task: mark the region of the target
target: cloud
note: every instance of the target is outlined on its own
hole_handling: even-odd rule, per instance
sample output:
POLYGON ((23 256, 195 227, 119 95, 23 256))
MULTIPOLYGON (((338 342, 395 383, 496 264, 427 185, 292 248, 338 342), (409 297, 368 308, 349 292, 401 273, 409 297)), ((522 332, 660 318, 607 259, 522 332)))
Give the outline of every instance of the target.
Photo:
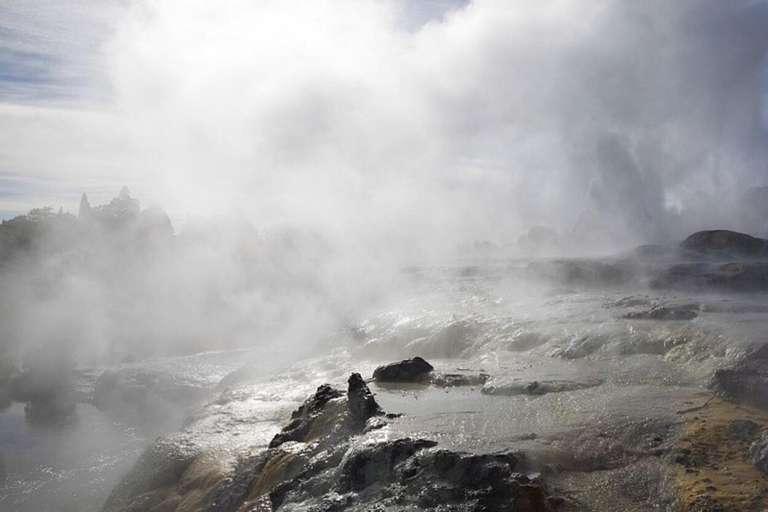
MULTIPOLYGON (((102 64, 113 96, 110 114, 122 142, 100 135, 94 139, 105 155, 114 150, 114 171, 140 195, 141 186, 174 213, 237 211, 264 227, 288 223, 310 224, 352 239, 369 236, 429 247, 476 238, 512 239, 536 223, 568 230, 583 211, 595 211, 634 241, 666 241, 693 227, 680 221, 677 209, 692 211, 714 202, 726 204, 751 185, 766 185, 766 47, 765 2, 572 0, 443 2, 427 5, 400 0, 220 1, 135 0, 120 12, 102 64)), ((5 171, 12 154, 24 174, 32 157, 6 146, 0 163, 5 171)), ((37 136, 29 132, 27 146, 33 146, 37 136)), ((83 159, 90 150, 74 145, 83 159)))

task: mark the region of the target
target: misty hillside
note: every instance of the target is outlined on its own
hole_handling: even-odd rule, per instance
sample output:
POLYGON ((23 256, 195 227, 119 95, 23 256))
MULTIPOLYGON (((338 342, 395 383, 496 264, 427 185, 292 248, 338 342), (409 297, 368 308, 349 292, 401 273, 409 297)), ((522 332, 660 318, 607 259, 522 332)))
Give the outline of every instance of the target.
MULTIPOLYGON (((166 213, 158 206, 141 209, 139 201, 125 188, 107 204, 91 207, 84 194, 78 216, 45 207, 3 222, 0 226, 0 278, 4 295, 0 324, 1 350, 16 355, 39 344, 61 343, 73 350, 80 364, 104 364, 156 355, 188 354, 208 349, 270 343, 278 333, 298 343, 305 335, 302 324, 333 326, 355 299, 337 296, 324 279, 332 277, 333 252, 320 235, 308 231, 282 230, 265 237, 246 221, 222 218, 188 224, 181 233, 176 234, 166 213)), ((344 283, 345 276, 338 274, 339 283, 344 283)))

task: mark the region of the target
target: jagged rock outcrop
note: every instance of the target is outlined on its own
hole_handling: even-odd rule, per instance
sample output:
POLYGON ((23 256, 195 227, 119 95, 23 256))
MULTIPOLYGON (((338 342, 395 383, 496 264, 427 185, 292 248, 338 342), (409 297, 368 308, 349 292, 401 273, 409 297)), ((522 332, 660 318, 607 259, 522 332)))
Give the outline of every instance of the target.
POLYGON ((249 510, 403 510, 447 511, 504 510, 543 512, 554 510, 556 501, 549 500, 543 481, 525 476, 525 458, 519 453, 473 454, 440 449, 436 441, 429 439, 382 436, 370 433, 372 426, 386 429, 386 417, 362 377, 355 373, 350 376, 346 393, 327 385, 320 386, 292 415, 291 421, 273 439, 268 449, 242 460, 230 476, 195 469, 201 462, 201 452, 185 442, 183 436, 175 435, 159 441, 146 451, 135 468, 113 492, 106 504, 105 511, 132 510, 206 510, 210 512, 235 512, 249 510), (186 492, 192 485, 199 485, 199 492, 186 492))
POLYGON ((348 408, 351 422, 357 427, 363 427, 369 419, 383 414, 383 412, 359 373, 353 373, 348 380, 348 408))
POLYGON ((298 409, 293 413, 290 423, 283 428, 283 430, 274 437, 270 444, 270 448, 275 448, 289 441, 301 441, 305 439, 315 421, 328 403, 343 396, 342 391, 332 388, 330 385, 326 384, 319 387, 316 392, 298 409))

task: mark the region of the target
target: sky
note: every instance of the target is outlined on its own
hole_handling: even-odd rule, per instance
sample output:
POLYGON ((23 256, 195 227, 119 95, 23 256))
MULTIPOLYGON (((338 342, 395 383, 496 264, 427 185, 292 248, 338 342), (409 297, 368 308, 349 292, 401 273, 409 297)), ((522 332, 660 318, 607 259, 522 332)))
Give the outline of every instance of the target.
POLYGON ((637 2, 626 0, 354 0, 220 0, 6 0, 0 4, 0 216, 9 217, 43 204, 75 211, 82 191, 97 204, 109 200, 126 184, 145 205, 160 203, 177 222, 191 215, 241 214, 258 225, 309 224, 352 237, 370 231, 405 239, 431 234, 440 239, 514 239, 536 224, 567 230, 591 212, 641 241, 659 241, 679 234, 669 231, 673 216, 735 201, 748 187, 768 185, 768 2, 757 0, 694 0, 637 2))
MULTIPOLYGON (((124 183, 132 184, 139 194, 152 200, 163 199, 153 192, 153 183, 142 182, 131 165, 135 152, 116 104, 109 50, 109 45, 120 25, 138 9, 150 8, 152 4, 125 0, 8 0, 0 4, 0 135, 0 218, 10 218, 43 204, 64 205, 70 210, 76 209, 82 192, 87 192, 101 201, 108 201, 124 183)), ((448 11, 466 6, 466 0, 424 0, 417 2, 403 0, 396 6, 400 10, 398 23, 402 30, 415 31, 431 20, 441 19, 448 11)))

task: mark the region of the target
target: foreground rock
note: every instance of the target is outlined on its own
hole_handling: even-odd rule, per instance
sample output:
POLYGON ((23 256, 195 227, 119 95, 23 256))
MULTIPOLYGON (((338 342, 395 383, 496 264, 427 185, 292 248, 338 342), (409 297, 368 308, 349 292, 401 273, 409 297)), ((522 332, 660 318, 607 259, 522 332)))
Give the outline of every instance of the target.
POLYGON ((677 448, 673 453, 680 485, 682 511, 762 511, 768 509, 768 475, 764 474, 768 466, 768 451, 764 438, 760 441, 760 431, 768 427, 768 413, 748 406, 735 405, 722 399, 704 399, 701 406, 681 412, 683 427, 677 448))
POLYGON ((171 442, 160 440, 147 450, 137 466, 113 492, 104 507, 105 511, 174 510, 207 510, 213 512, 233 512, 243 510, 431 510, 435 511, 506 510, 541 512, 554 511, 557 500, 549 499, 544 482, 521 473, 526 467, 524 455, 514 452, 473 454, 440 449, 436 441, 414 437, 394 437, 377 434, 387 428, 386 417, 360 375, 354 373, 349 379, 346 393, 324 384, 294 412, 290 422, 274 437, 268 449, 241 460, 230 475, 196 471, 195 466, 200 463, 200 451, 169 438, 171 442))

